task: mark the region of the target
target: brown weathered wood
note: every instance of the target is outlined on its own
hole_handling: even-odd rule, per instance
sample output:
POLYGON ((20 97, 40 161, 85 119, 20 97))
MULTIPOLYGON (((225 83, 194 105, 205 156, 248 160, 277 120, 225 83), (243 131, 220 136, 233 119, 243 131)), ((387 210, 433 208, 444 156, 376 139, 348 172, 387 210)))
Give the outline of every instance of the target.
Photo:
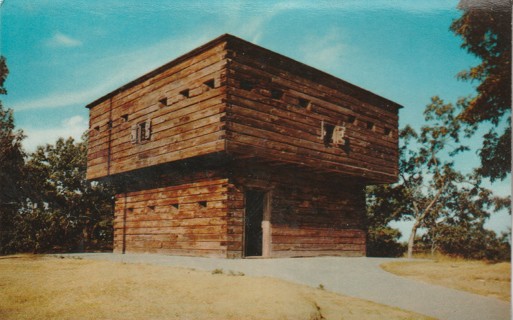
POLYGON ((262 253, 270 257, 336 255, 360 256, 365 254, 365 207, 364 188, 366 184, 395 182, 398 171, 398 105, 377 95, 293 60, 231 36, 225 35, 137 79, 90 104, 90 120, 87 179, 100 179, 111 177, 119 190, 116 196, 114 226, 114 252, 155 252, 169 254, 239 258, 244 256, 246 190, 255 189, 265 193, 262 253), (323 132, 335 130, 335 126, 344 126, 337 128, 338 141, 346 141, 342 146, 323 140, 323 132))

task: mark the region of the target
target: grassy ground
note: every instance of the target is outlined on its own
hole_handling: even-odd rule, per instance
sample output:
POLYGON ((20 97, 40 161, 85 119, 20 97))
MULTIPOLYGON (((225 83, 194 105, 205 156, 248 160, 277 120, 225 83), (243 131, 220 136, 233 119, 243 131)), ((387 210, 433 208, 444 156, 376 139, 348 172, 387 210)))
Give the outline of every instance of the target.
POLYGON ((215 269, 211 272, 203 272, 186 269, 138 264, 128 264, 66 258, 30 256, 0 256, 0 319, 384 319, 429 319, 421 315, 366 301, 334 294, 323 290, 269 278, 254 278, 232 271, 215 269))
POLYGON ((445 258, 440 259, 402 262, 392 262, 383 264, 381 267, 385 270, 394 274, 426 282, 482 295, 498 298, 507 301, 511 301, 511 263, 501 263, 493 264, 480 261, 470 261, 445 258))

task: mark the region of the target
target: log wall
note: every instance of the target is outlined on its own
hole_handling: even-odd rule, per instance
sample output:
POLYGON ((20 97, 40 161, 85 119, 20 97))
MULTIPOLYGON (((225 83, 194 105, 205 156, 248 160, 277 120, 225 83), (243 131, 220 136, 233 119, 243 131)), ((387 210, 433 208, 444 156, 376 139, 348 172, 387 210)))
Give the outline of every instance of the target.
POLYGON ((225 107, 225 43, 221 43, 200 53, 173 65, 141 82, 124 89, 97 103, 90 105, 90 120, 87 179, 94 179, 155 165, 217 152, 224 150, 224 142, 223 119, 225 107), (143 123, 148 135, 147 139, 134 140, 134 134, 137 138, 137 127, 143 123))
POLYGON ((87 179, 99 179, 109 176, 124 187, 116 196, 114 248, 116 252, 153 252, 173 254, 238 258, 243 256, 244 242, 245 191, 251 188, 268 191, 271 196, 270 246, 265 248, 271 257, 338 255, 360 256, 365 254, 365 206, 363 189, 366 184, 395 182, 398 172, 398 105, 370 92, 288 58, 229 35, 225 35, 143 76, 90 104, 90 120, 87 179))
POLYGON ((225 35, 140 78, 91 104, 87 178, 94 179, 209 154, 222 153, 239 159, 258 158, 271 163, 286 163, 322 172, 331 172, 364 179, 369 183, 389 183, 395 181, 398 173, 398 105, 363 89, 286 57, 231 36, 225 35), (345 131, 340 141, 335 141, 334 131, 345 131), (148 136, 135 142, 141 135, 136 128, 141 128, 148 136))
POLYGON ((348 84, 340 80, 294 61, 261 48, 238 41, 229 43, 227 107, 227 151, 245 157, 251 156, 264 158, 276 162, 288 163, 364 178, 373 183, 387 183, 396 181, 398 170, 397 160, 398 154, 398 107, 364 90, 348 84), (344 145, 338 145, 325 141, 322 137, 323 127, 327 125, 345 127, 344 145))
POLYGON ((365 222, 365 205, 364 186, 357 181, 342 181, 336 178, 314 175, 291 169, 270 170, 266 167, 259 171, 253 168, 251 172, 244 168, 240 168, 235 170, 230 180, 229 191, 228 216, 228 257, 237 258, 243 256, 244 209, 244 191, 250 188, 269 191, 271 195, 271 248, 270 257, 291 257, 332 255, 339 256, 364 256, 366 243, 365 222))
POLYGON ((116 195, 114 227, 114 252, 143 252, 182 255, 222 257, 226 257, 228 236, 227 231, 228 180, 225 178, 210 176, 211 177, 194 179, 190 177, 177 180, 168 186, 127 192, 116 195))
POLYGON ((159 183, 145 184, 141 176, 141 184, 134 185, 136 190, 127 190, 116 195, 114 230, 114 252, 143 252, 182 255, 239 258, 243 257, 244 241, 245 191, 249 189, 263 190, 270 193, 271 213, 270 257, 288 257, 334 255, 339 256, 365 256, 365 235, 364 218, 365 208, 363 186, 358 181, 350 183, 339 179, 320 176, 290 168, 271 169, 253 164, 249 167, 232 164, 229 169, 198 170, 194 169, 179 174, 165 173, 160 176, 159 183))

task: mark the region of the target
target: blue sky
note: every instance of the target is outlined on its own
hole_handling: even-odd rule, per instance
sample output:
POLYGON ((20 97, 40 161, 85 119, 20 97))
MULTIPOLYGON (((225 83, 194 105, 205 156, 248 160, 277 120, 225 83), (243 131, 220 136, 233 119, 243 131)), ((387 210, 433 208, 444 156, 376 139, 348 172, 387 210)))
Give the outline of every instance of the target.
MULTIPOLYGON (((78 138, 87 129, 88 115, 86 104, 139 76, 224 33, 230 33, 332 74, 401 104, 400 125, 411 124, 419 128, 422 124, 422 111, 432 96, 437 95, 450 102, 474 92, 473 84, 456 80, 455 74, 479 62, 460 47, 460 40, 449 31, 450 22, 461 14, 456 9, 457 1, 438 0, 314 1, 128 1, 100 0, 78 1, 50 0, 4 0, 1 8, 0 53, 6 57, 10 73, 6 83, 8 95, 2 98, 6 106, 14 109, 16 125, 26 133, 25 148, 32 152, 37 145, 54 142, 60 135, 78 138)), ((490 227, 499 231, 511 226, 511 218, 506 212, 490 220, 490 227)), ((474 152, 470 152, 458 162, 465 171, 477 166, 478 160, 474 152)), ((506 195, 511 193, 510 179, 490 186, 499 194, 506 195)))

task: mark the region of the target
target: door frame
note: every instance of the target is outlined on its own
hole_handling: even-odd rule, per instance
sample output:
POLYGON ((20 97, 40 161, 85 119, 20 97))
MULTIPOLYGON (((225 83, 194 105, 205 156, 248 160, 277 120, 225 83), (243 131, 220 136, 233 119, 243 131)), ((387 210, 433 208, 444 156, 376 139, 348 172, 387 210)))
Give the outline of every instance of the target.
POLYGON ((255 257, 267 258, 271 256, 272 230, 271 219, 272 197, 272 190, 260 187, 246 186, 243 191, 244 191, 244 216, 243 220, 242 251, 242 255, 244 258, 255 257), (247 214, 246 201, 246 193, 251 190, 258 191, 264 193, 263 202, 263 215, 261 224, 262 230, 262 256, 245 256, 246 242, 246 218, 247 214))

